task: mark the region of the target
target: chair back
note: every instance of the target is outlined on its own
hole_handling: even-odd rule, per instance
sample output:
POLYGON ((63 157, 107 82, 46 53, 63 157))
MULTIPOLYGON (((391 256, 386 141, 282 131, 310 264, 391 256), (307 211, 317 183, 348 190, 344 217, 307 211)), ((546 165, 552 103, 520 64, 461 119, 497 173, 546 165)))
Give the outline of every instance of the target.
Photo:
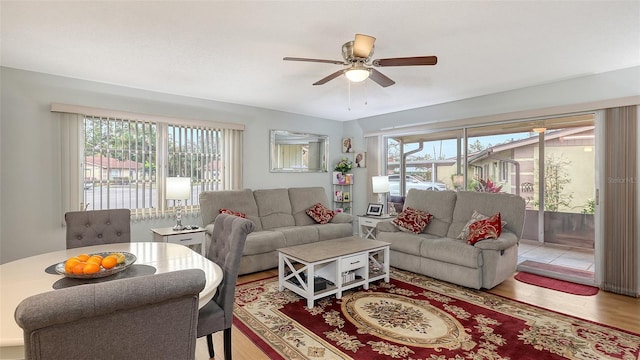
POLYGON ((15 320, 24 331, 25 359, 195 359, 195 353, 199 295, 206 282, 205 273, 200 269, 191 269, 153 275, 122 279, 72 287, 39 294, 23 300, 15 310, 15 320))
POLYGON ((228 328, 232 325, 235 290, 239 269, 239 265, 247 236, 254 230, 254 223, 249 220, 235 216, 225 214, 221 214, 216 217, 212 234, 211 243, 207 255, 209 259, 219 265, 223 271, 223 279, 213 300, 224 310, 225 316, 225 324, 224 328, 228 328))
POLYGON ((67 212, 65 215, 66 228, 66 245, 67 249, 80 247, 113 243, 123 243, 130 242, 131 235, 130 228, 130 209, 109 209, 107 210, 98 210, 67 212))

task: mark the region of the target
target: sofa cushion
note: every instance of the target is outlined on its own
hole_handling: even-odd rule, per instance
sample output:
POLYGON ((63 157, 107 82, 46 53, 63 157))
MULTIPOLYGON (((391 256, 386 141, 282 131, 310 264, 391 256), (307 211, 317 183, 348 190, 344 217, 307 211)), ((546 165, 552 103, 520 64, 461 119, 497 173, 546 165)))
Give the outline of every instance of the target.
POLYGON ((258 210, 252 189, 246 189, 242 190, 216 191, 206 191, 199 194, 199 202, 204 226, 213 223, 221 208, 232 209, 246 214, 246 218, 252 221, 255 226, 255 231, 259 231, 263 230, 261 220, 258 214, 258 210))
POLYGON ((330 223, 341 224, 348 223, 352 223, 353 221, 353 215, 344 213, 335 213, 333 218, 331 219, 330 223))
POLYGON ((242 212, 232 210, 224 208, 221 208, 219 211, 220 214, 227 214, 243 218, 246 218, 246 214, 242 212))
POLYGON ((514 233, 504 227, 501 235, 496 239, 486 239, 475 244, 473 246, 482 250, 493 250, 502 251, 517 245, 518 241, 518 237, 514 233))
POLYGON ((320 224, 325 224, 329 222, 334 216, 335 212, 331 210, 322 204, 321 203, 317 203, 305 211, 310 217, 314 219, 314 221, 320 224))
POLYGON ((317 242, 319 239, 318 230, 313 226, 292 226, 294 227, 280 228, 273 230, 280 232, 284 235, 286 247, 310 243, 313 242, 317 242))
MULTIPOLYGON (((405 204, 405 208, 409 207, 429 213, 433 215, 429 225, 425 228, 424 233, 435 235, 442 237, 446 236, 453 218, 454 207, 456 204, 456 192, 452 191, 438 191, 426 190, 410 189, 406 198, 405 204)), ((455 238, 456 234, 451 238, 455 238)))
POLYGON ((331 222, 327 224, 318 224, 306 226, 315 228, 318 232, 319 240, 327 240, 353 236, 353 226, 351 222, 341 223, 335 223, 331 222))
POLYGON ((501 193, 488 193, 469 191, 462 191, 457 194, 457 199, 453 216, 453 220, 446 237, 456 238, 460 233, 465 225, 471 217, 474 211, 487 215, 495 214, 500 211, 502 220, 508 222, 505 227, 520 237, 522 233, 525 209, 525 200, 519 196, 511 194, 501 193))
POLYGON ((254 255, 266 253, 274 251, 280 248, 286 247, 286 243, 284 235, 280 232, 276 231, 263 231, 255 232, 248 235, 244 245, 243 256, 250 255, 254 255))
POLYGON ((480 249, 461 241, 448 238, 439 238, 435 239, 426 239, 421 242, 420 247, 420 255, 427 258, 444 262, 472 268, 480 268, 483 264, 481 253, 480 249))
POLYGON ((426 233, 417 234, 406 232, 397 231, 395 232, 382 232, 377 234, 376 239, 380 241, 384 241, 390 243, 390 250, 392 250, 416 256, 421 256, 420 250, 422 242, 426 239, 437 239, 438 237, 434 235, 424 234, 426 233))
POLYGON ((469 227, 469 233, 467 237, 467 243, 472 245, 482 240, 487 239, 495 239, 499 237, 501 233, 502 229, 502 225, 499 211, 498 213, 488 218, 474 222, 469 227))
POLYGON ((421 233, 429 223, 433 216, 431 214, 418 210, 416 210, 410 207, 407 207, 394 219, 391 221, 402 231, 409 231, 415 233, 421 233))
POLYGON ((263 229, 268 230, 282 227, 286 227, 295 225, 290 203, 288 189, 264 189, 262 190, 255 190, 253 194, 256 202, 263 229))
POLYGON ((291 201, 291 212, 297 226, 315 224, 316 222, 306 214, 306 210, 318 203, 322 204, 328 208, 330 204, 329 204, 326 191, 323 187, 301 187, 297 188, 288 188, 290 203, 291 201))

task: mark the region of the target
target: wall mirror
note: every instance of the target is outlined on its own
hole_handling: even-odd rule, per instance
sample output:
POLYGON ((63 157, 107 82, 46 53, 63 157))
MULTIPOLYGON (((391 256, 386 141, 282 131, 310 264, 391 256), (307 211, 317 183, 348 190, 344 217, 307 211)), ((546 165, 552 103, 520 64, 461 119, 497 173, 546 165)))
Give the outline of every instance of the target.
POLYGON ((328 136, 315 134, 301 133, 279 130, 270 130, 270 172, 327 172, 328 146, 328 136))

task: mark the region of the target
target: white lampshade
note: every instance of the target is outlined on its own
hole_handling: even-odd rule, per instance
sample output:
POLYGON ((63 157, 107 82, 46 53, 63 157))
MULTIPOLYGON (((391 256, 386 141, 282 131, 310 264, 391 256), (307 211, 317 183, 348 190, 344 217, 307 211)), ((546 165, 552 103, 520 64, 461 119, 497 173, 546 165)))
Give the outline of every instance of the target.
POLYGON ((370 73, 370 70, 362 67, 355 66, 355 67, 346 71, 345 75, 350 81, 355 82, 361 82, 365 80, 369 77, 370 73))
POLYGON ((372 189, 373 193, 385 193, 389 192, 389 180, 388 176, 373 176, 372 179, 372 189))
POLYGON ((191 179, 186 177, 168 177, 166 180, 166 199, 171 200, 183 200, 191 198, 191 179))

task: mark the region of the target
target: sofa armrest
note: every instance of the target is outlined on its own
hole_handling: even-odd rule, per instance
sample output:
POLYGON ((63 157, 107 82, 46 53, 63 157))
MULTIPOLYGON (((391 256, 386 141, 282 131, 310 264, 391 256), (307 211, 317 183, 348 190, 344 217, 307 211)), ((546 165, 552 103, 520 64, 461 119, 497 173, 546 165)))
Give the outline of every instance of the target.
POLYGON ((496 239, 488 239, 477 242, 474 246, 483 250, 504 250, 518 244, 518 238, 512 231, 503 230, 502 234, 496 239))
POLYGON ((214 223, 211 223, 205 226, 205 232, 209 235, 211 236, 213 232, 214 227, 214 223))
POLYGON ((352 223, 353 221, 353 215, 345 213, 336 213, 334 217, 331 219, 330 223, 352 223))
POLYGON ((376 224, 376 231, 381 232, 397 232, 401 231, 392 223, 392 219, 387 221, 381 221, 376 224))

